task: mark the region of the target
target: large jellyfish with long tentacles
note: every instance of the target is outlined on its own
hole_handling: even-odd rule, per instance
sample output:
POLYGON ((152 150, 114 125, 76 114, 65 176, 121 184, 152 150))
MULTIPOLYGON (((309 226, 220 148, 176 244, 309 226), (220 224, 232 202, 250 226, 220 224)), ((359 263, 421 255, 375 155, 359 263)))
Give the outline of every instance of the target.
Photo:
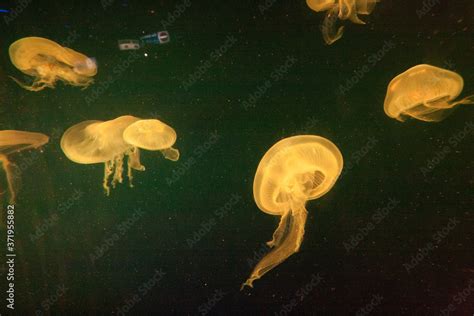
POLYGON ((309 135, 299 135, 283 139, 276 143, 268 150, 259 163, 253 183, 253 192, 255 201, 259 209, 267 214, 280 216, 280 222, 273 235, 273 239, 267 243, 273 249, 265 256, 258 263, 247 280, 241 287, 248 286, 253 287, 253 282, 281 263, 294 253, 298 251, 303 239, 307 214, 306 206, 307 201, 319 198, 325 194, 333 187, 341 172, 343 165, 343 158, 338 148, 329 140, 319 136, 309 135))
MULTIPOLYGON (((18 183, 17 175, 21 172, 16 165, 10 160, 9 156, 22 151, 32 149, 37 149, 47 143, 49 140, 48 136, 40 133, 12 130, 4 130, 0 132, 0 160, 3 169, 6 175, 8 186, 10 204, 15 203, 18 183)), ((7 190, 2 190, 1 194, 3 195, 7 190)))
POLYGON ((93 81, 93 77, 97 72, 97 67, 94 59, 88 57, 67 47, 63 47, 57 43, 46 38, 34 37, 28 37, 15 41, 9 48, 9 55, 12 62, 15 67, 25 74, 34 77, 33 83, 28 85, 11 76, 11 78, 22 87, 30 91, 40 91, 47 87, 54 88, 57 80, 62 81, 67 84, 84 88, 88 87, 93 81))

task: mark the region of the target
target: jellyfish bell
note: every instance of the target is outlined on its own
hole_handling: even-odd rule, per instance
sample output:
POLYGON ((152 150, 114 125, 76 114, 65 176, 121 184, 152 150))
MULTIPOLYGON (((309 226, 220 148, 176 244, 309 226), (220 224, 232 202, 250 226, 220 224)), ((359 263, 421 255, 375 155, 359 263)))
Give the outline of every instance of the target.
POLYGON ((462 92, 464 83, 462 77, 455 72, 426 64, 420 64, 409 69, 392 79, 388 86, 386 97, 384 103, 384 110, 388 117, 394 118, 402 122, 409 117, 428 122, 439 122, 446 118, 458 104, 474 104, 474 94, 456 102, 455 100, 462 92))
POLYGON ((314 11, 318 12, 325 11, 331 8, 335 5, 336 0, 306 0, 307 5, 314 11))
POLYGON ((75 73, 86 76, 92 76, 96 74, 97 72, 97 63, 96 59, 92 57, 93 58, 87 58, 84 60, 82 60, 75 62, 73 69, 75 73))
POLYGON ((259 163, 253 183, 253 192, 255 201, 259 209, 267 214, 281 216, 280 222, 273 235, 273 239, 267 243, 272 249, 256 266, 251 275, 242 286, 242 288, 246 285, 252 287, 253 282, 282 262, 291 255, 299 250, 303 238, 307 212, 305 205, 307 201, 316 199, 327 193, 335 184, 342 170, 343 164, 343 158, 338 148, 329 140, 319 136, 311 135, 300 135, 287 138, 278 142, 270 148, 259 163))
POLYGON ((57 80, 60 80, 67 84, 84 88, 93 83, 93 77, 97 72, 97 67, 94 61, 86 56, 69 48, 63 47, 57 43, 46 38, 34 37, 28 37, 18 40, 9 46, 9 56, 14 66, 25 74, 34 77, 33 83, 29 86, 12 77, 10 77, 22 87, 30 91, 40 91, 47 87, 54 88, 57 80))
POLYGON ((26 150, 37 149, 46 144, 49 140, 48 136, 40 133, 12 130, 4 130, 0 132, 0 161, 7 178, 9 195, 10 195, 10 204, 15 203, 17 189, 19 180, 17 176, 19 175, 20 171, 10 159, 9 156, 16 153, 26 150))
POLYGON ((125 157, 127 159, 128 175, 130 186, 132 186, 132 169, 141 171, 145 170, 140 161, 138 149, 130 144, 125 142, 122 135, 125 129, 131 124, 139 120, 137 117, 126 115, 107 121, 90 120, 79 123, 69 128, 63 135, 61 139, 61 147, 64 153, 71 161, 82 164, 89 164, 104 163, 104 173, 103 186, 107 195, 110 194, 109 180, 112 175, 111 183, 114 188, 117 183, 122 183, 123 179, 122 175, 125 157))
POLYGON ((179 151, 171 146, 176 142, 177 136, 175 130, 166 124, 156 119, 148 119, 146 120, 140 120, 135 122, 127 127, 124 132, 123 135, 125 142, 139 148, 154 151, 160 150, 165 158, 176 162, 179 158, 179 151))
POLYGON ((379 2, 379 0, 356 0, 356 4, 357 12, 358 14, 367 15, 371 14, 374 9, 377 2, 379 2))

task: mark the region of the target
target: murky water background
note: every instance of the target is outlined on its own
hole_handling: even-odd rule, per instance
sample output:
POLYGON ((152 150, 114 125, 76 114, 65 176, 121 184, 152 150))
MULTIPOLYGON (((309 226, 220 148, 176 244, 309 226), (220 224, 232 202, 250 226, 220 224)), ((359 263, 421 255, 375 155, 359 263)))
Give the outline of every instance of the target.
POLYGON ((474 4, 469 1, 436 1, 426 14, 421 13, 423 1, 381 1, 363 27, 347 23, 343 38, 329 47, 323 43, 319 28, 323 15, 312 12, 303 1, 289 3, 281 1, 227 3, 215 1, 188 2, 116 1, 60 4, 29 2, 14 21, 0 21, 0 98, 1 128, 41 132, 52 136, 43 153, 27 152, 12 158, 22 168, 22 186, 16 207, 16 312, 20 314, 163 314, 352 314, 373 309, 372 313, 435 315, 452 305, 458 315, 471 315, 474 309, 474 291, 467 290, 474 277, 473 254, 473 108, 461 105, 447 120, 433 125, 413 120, 402 124, 386 116, 382 110, 386 87, 392 78, 415 64, 427 63, 457 71, 465 78, 464 96, 474 91, 474 19, 474 4), (339 147, 346 161, 343 174, 329 194, 306 205, 309 212, 302 250, 256 282, 253 290, 238 291, 264 250, 264 242, 270 240, 279 219, 260 212, 253 201, 252 184, 257 165, 268 148, 283 137, 305 133, 325 136, 339 147), (143 151, 141 157, 147 171, 135 174, 133 190, 123 183, 106 198, 101 188, 103 165, 75 165, 62 154, 58 142, 65 128, 86 119, 109 119, 126 114, 163 120, 177 130, 181 159, 174 164, 156 153, 143 151), (21 76, 8 59, 8 45, 24 36, 41 36, 62 43, 97 59, 99 68, 95 84, 84 90, 58 84, 56 89, 32 93, 19 88, 7 75, 21 76), (171 37, 171 43, 134 52, 118 51, 117 41, 162 30, 164 20, 171 37), (174 13, 174 21, 167 16, 179 5, 185 6, 174 13), (469 295, 458 301, 460 291, 469 295))

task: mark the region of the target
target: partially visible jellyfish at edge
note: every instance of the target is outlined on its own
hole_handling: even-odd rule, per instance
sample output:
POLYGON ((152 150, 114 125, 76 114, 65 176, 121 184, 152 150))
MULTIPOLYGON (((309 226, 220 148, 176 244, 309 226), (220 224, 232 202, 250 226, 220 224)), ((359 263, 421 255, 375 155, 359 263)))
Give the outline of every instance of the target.
POLYGON ((126 142, 136 147, 152 151, 160 151, 166 159, 173 161, 177 161, 180 155, 178 150, 171 146, 176 142, 177 136, 175 130, 166 124, 156 119, 139 120, 126 128, 123 134, 123 137, 126 142))
POLYGON ((81 164, 90 164, 103 163, 104 167, 103 188, 108 196, 110 192, 109 180, 113 188, 118 183, 123 183, 123 177, 124 161, 126 157, 129 182, 130 187, 133 187, 132 181, 133 179, 132 170, 144 171, 145 167, 140 162, 139 149, 125 142, 123 138, 123 132, 129 125, 139 120, 137 117, 126 115, 107 121, 103 121, 91 120, 82 122, 73 126, 66 130, 61 139, 61 148, 66 156, 72 161, 81 164))
POLYGON ((327 11, 321 29, 324 41, 329 45, 330 45, 342 37, 344 30, 344 26, 338 26, 339 20, 346 20, 348 19, 354 23, 359 24, 366 24, 358 16, 359 14, 364 15, 369 15, 373 10, 378 0, 306 0, 307 4, 313 11, 320 12, 327 11))
MULTIPOLYGON (((19 175, 20 171, 16 165, 10 160, 9 156, 11 155, 26 150, 37 149, 49 142, 49 136, 39 133, 22 131, 12 130, 4 130, 0 132, 0 160, 3 169, 6 175, 8 185, 9 197, 9 203, 11 204, 15 203, 18 180, 16 177, 19 175)), ((2 189, 1 196, 7 191, 2 189)))
POLYGON ((425 64, 420 64, 409 69, 392 79, 388 86, 386 97, 384 103, 384 111, 388 116, 397 120, 403 122, 409 117, 428 122, 437 122, 441 121, 450 115, 455 106, 461 104, 474 104, 474 95, 468 96, 458 101, 454 101, 462 92, 464 84, 463 78, 455 72, 425 64))
POLYGON ((265 154, 258 166, 253 185, 253 191, 255 202, 260 210, 271 215, 281 216, 279 224, 273 235, 273 239, 266 244, 273 249, 260 260, 253 270, 249 278, 242 285, 241 290, 246 286, 253 287, 253 282, 281 263, 294 253, 298 252, 303 239, 307 212, 305 205, 307 201, 319 198, 328 192, 335 184, 342 170, 343 164, 343 158, 338 148, 329 140, 319 136, 311 135, 298 135, 281 140, 272 146, 265 154))
POLYGON ((31 91, 40 91, 47 87, 54 88, 57 80, 60 80, 69 85, 86 88, 93 83, 93 77, 97 72, 97 66, 95 60, 84 55, 69 48, 63 47, 57 43, 48 39, 39 37, 26 37, 12 43, 9 48, 9 54, 11 61, 15 67, 25 74, 34 77, 32 85, 28 85, 11 76, 15 82, 25 89, 31 91))

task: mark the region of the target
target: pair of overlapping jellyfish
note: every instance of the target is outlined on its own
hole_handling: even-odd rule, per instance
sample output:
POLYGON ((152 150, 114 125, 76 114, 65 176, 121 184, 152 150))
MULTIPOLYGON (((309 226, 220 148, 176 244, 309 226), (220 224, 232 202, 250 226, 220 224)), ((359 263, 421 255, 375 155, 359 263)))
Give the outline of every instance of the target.
POLYGON ((344 30, 344 26, 338 26, 339 20, 346 20, 348 19, 354 23, 359 24, 366 24, 357 15, 369 15, 373 10, 378 0, 306 0, 307 4, 313 11, 320 12, 328 11, 327 12, 321 28, 324 41, 329 45, 333 43, 342 37, 344 30))
POLYGON ((57 43, 48 39, 39 37, 28 37, 18 40, 9 46, 9 54, 11 61, 15 67, 25 74, 33 77, 33 83, 28 85, 13 77, 10 77, 22 87, 30 91, 40 91, 47 87, 54 88, 58 80, 70 85, 85 88, 94 82, 92 78, 97 72, 97 65, 94 59, 86 56, 67 47, 63 47, 57 43))
POLYGON ((177 161, 180 155, 179 151, 172 147, 177 138, 175 130, 166 124, 156 119, 142 119, 129 115, 125 115, 109 121, 88 120, 77 124, 66 130, 61 139, 61 147, 64 153, 71 161, 82 164, 89 164, 104 163, 103 187, 108 196, 110 192, 109 180, 113 188, 118 183, 123 183, 123 171, 125 160, 127 160, 127 173, 130 185, 132 188, 132 170, 144 171, 145 167, 140 162, 140 149, 152 151, 160 151, 166 159, 177 161))

